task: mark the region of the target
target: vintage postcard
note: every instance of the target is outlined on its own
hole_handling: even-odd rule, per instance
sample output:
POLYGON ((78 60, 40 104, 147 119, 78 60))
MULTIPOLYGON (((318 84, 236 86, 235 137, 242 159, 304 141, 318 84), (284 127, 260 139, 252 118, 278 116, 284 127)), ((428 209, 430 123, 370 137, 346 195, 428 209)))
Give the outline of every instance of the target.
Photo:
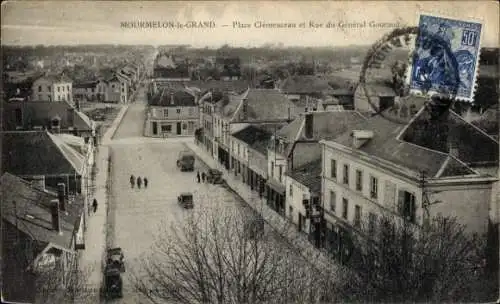
POLYGON ((17 1, 4 1, 1 7, 2 99, 0 115, 2 161, 0 175, 1 251, 1 303, 240 303, 244 304, 445 302, 500 303, 499 62, 499 3, 492 1, 17 1))

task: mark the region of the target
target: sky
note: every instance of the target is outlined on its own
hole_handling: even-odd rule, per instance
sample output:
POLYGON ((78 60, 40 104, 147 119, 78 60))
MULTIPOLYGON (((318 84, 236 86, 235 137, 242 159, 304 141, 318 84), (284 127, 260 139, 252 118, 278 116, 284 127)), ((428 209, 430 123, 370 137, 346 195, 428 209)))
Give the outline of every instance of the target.
POLYGON ((51 45, 99 44, 148 44, 153 45, 176 44, 187 44, 197 47, 218 47, 224 44, 233 46, 252 47, 267 44, 280 44, 284 46, 341 46, 372 43, 396 27, 405 26, 417 26, 420 13, 441 16, 468 21, 475 21, 483 24, 482 47, 497 47, 499 43, 499 5, 494 1, 466 1, 448 2, 444 1, 406 2, 381 1, 365 2, 354 1, 344 2, 331 2, 309 1, 305 2, 218 1, 203 2, 199 1, 186 2, 162 1, 97 1, 93 2, 73 1, 6 1, 2 3, 1 18, 1 44, 30 45, 42 44, 51 45), (161 26, 170 22, 185 24, 189 21, 205 21, 212 22, 213 28, 124 28, 121 23, 138 21, 155 22, 161 26), (294 23, 297 28, 258 28, 256 22, 271 23, 294 23), (369 26, 374 23, 388 23, 387 27, 383 28, 369 26), (251 25, 249 27, 232 26, 237 22, 251 25), (365 25, 364 27, 346 27, 346 24, 365 25), (298 28, 301 22, 305 22, 306 28, 298 28), (322 24, 323 27, 311 26, 311 20, 315 25, 322 24), (336 26, 327 28, 328 23, 336 26))

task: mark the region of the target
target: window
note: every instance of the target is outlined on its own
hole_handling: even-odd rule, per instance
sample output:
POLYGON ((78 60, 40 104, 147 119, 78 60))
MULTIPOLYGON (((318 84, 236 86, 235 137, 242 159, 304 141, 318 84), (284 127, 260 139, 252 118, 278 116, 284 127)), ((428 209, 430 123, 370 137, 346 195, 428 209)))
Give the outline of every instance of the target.
POLYGON ((271 177, 275 178, 274 177, 274 162, 271 162, 271 169, 270 167, 271 171, 271 175, 270 173, 271 177))
POLYGON ((115 89, 115 84, 112 84, 111 88, 112 86, 112 89, 115 89))
POLYGON ((235 152, 235 144, 233 140, 232 145, 232 151, 235 152))
POLYGON ((239 157, 240 153, 240 145, 241 144, 237 143, 237 154, 239 157))
POLYGON ((47 91, 51 92, 49 91, 51 91, 51 86, 47 86, 47 91))
POLYGON ((357 205, 355 207, 354 225, 356 227, 360 227, 361 225, 361 215, 362 211, 361 206, 357 205))
POLYGON ((164 132, 171 132, 172 128, 173 127, 169 124, 170 125, 162 125, 161 127, 161 131, 164 132))
POLYGON ((356 190, 358 191, 362 191, 362 179, 363 181, 362 175, 362 171, 360 170, 356 170, 356 190))
POLYGON ((332 159, 331 160, 331 178, 336 179, 337 177, 337 164, 336 160, 332 159))
POLYGON ((58 85, 57 90, 57 92, 60 92, 60 87, 58 85))
POLYGON ((289 206, 289 216, 290 220, 293 220, 293 207, 291 206, 289 206))
POLYGON ((398 208, 399 214, 405 218, 405 220, 406 220, 410 222, 415 223, 416 217, 416 209, 415 196, 414 194, 407 191, 402 190, 398 190, 398 208))
POLYGON ((194 113, 194 109, 193 108, 189 108, 189 110, 188 111, 190 116, 192 116, 194 113))
POLYGON ((279 167, 279 181, 282 182, 282 175, 283 171, 282 173, 283 169, 281 165, 279 167))
POLYGON ((62 96, 58 95, 57 97, 57 101, 61 101, 61 98, 60 97, 62 96))
POLYGON ((181 110, 182 109, 176 109, 177 114, 180 114, 181 110))
POLYGON ((372 213, 369 213, 368 220, 368 231, 370 235, 373 235, 375 233, 377 222, 377 218, 376 214, 372 213))
POLYGON ((349 185, 349 165, 345 164, 344 163, 343 170, 343 184, 349 185))
POLYGON ((344 198, 342 198, 342 203, 343 205, 342 216, 345 220, 346 219, 348 218, 348 199, 344 198))
MULTIPOLYGON (((68 84, 67 87, 67 91, 70 91, 70 88, 68 84)), ((92 92, 93 92, 93 91, 92 90, 92 92)))
POLYGON ((125 90, 123 86, 121 90, 123 92, 125 92, 125 90))
POLYGON ((15 110, 15 114, 16 126, 22 126, 23 124, 23 117, 21 108, 16 108, 15 110))
POLYGON ((163 115, 166 119, 168 116, 168 109, 164 109, 163 111, 163 115))
POLYGON ((331 210, 334 214, 336 211, 336 193, 334 191, 330 191, 330 212, 331 210))
POLYGON ((184 130, 188 129, 187 128, 187 124, 185 123, 183 123, 182 128, 184 130))
MULTIPOLYGON (((43 98, 41 94, 38 95, 38 100, 42 100, 42 98, 43 98)), ((49 96, 50 96, 50 95, 49 94, 49 96)))
POLYGON ((378 196, 378 180, 376 177, 372 176, 370 176, 370 197, 374 199, 376 199, 378 196))
POLYGON ((289 189, 289 196, 292 197, 293 197, 293 186, 294 185, 290 184, 289 189))
POLYGON ((38 86, 38 92, 41 92, 42 90, 42 86, 38 86))
MULTIPOLYGON (((67 93, 67 100, 70 101, 71 99, 70 100, 70 95, 71 94, 67 93)), ((93 96, 93 95, 92 94, 92 96, 93 96)))

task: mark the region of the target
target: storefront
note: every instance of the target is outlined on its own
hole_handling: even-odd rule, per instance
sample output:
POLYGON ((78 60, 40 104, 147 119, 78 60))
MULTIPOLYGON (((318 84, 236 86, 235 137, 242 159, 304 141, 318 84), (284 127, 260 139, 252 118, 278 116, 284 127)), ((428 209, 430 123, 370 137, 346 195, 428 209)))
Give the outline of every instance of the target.
POLYGON ((268 206, 284 217, 285 215, 285 195, 286 191, 285 186, 280 184, 273 180, 268 180, 266 185, 268 194, 267 198, 267 202, 268 206))

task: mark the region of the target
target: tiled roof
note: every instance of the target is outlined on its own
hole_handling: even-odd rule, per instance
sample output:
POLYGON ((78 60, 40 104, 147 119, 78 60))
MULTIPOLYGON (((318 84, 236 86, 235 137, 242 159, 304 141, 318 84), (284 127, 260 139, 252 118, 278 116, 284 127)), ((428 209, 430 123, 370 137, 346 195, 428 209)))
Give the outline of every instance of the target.
POLYGON ((72 82, 72 80, 68 77, 67 76, 62 74, 57 74, 59 75, 44 75, 35 80, 36 81, 41 80, 45 80, 51 82, 72 82))
POLYGON ((88 82, 78 82, 73 84, 73 88, 86 88, 84 89, 91 88, 95 88, 97 86, 98 82, 96 81, 90 81, 88 82))
POLYGON ((332 140, 337 143, 347 147, 351 147, 355 151, 361 151, 365 153, 411 170, 418 174, 421 170, 425 170, 429 176, 435 176, 447 164, 456 168, 454 171, 460 172, 461 175, 468 174, 473 174, 474 172, 445 153, 429 149, 401 140, 397 139, 397 137, 406 125, 402 123, 386 118, 381 115, 376 115, 349 128, 350 129, 332 140), (353 130, 371 130, 374 134, 372 138, 358 148, 354 147, 352 133, 353 130))
POLYGON ((248 89, 250 90, 240 97, 247 100, 247 117, 243 118, 244 107, 239 107, 237 113, 235 113, 237 122, 239 120, 244 121, 259 121, 282 120, 294 119, 299 113, 303 112, 302 108, 297 108, 293 102, 288 99, 285 95, 274 89, 248 89))
POLYGON ((60 216, 61 234, 52 228, 52 218, 50 208, 50 202, 58 197, 32 187, 31 183, 9 173, 4 173, 0 179, 0 185, 2 197, 2 218, 14 225, 17 225, 20 230, 30 236, 35 240, 46 243, 53 243, 69 250, 73 249, 72 242, 76 221, 81 215, 83 205, 81 202, 77 203, 67 203, 67 212, 60 212, 60 216), (14 206, 13 201, 17 204, 14 206))
POLYGON ((31 101, 18 102, 12 102, 4 103, 4 116, 3 129, 11 131, 16 129, 17 125, 15 113, 16 109, 21 109, 23 117, 23 125, 25 129, 35 126, 42 126, 49 127, 51 119, 56 116, 61 117, 60 125, 61 129, 66 129, 70 127, 73 127, 78 130, 85 130, 90 131, 93 127, 91 120, 85 114, 74 109, 74 125, 69 124, 68 110, 74 107, 66 102, 31 101))
POLYGON ((277 129, 284 124, 281 123, 279 124, 253 125, 250 125, 231 135, 236 138, 246 143, 250 147, 255 150, 267 156, 267 149, 268 143, 274 133, 274 129, 277 129))
POLYGON ((222 115, 224 117, 227 119, 231 119, 234 115, 239 106, 242 102, 242 100, 241 96, 233 94, 232 95, 231 93, 226 96, 217 102, 216 106, 218 110, 222 115))
POLYGON ((409 126, 401 137, 404 140, 426 148, 431 149, 448 154, 450 142, 456 144, 458 151, 457 158, 463 162, 470 166, 481 166, 486 165, 497 166, 499 159, 499 144, 490 136, 478 128, 462 119, 459 115, 450 110, 443 120, 431 120, 428 108, 426 107, 409 126))
POLYGON ((195 97, 194 95, 190 93, 185 90, 173 90, 165 88, 150 100, 150 105, 154 106, 173 107, 187 107, 196 106, 195 97))
POLYGON ((286 79, 282 84, 280 88, 283 93, 290 94, 318 94, 322 92, 328 93, 332 89, 328 82, 328 80, 314 75, 302 75, 298 76, 291 76, 286 79))
POLYGON ((19 176, 28 175, 44 175, 77 174, 82 168, 82 160, 80 154, 60 140, 55 139, 55 137, 46 131, 23 131, 19 132, 4 132, 3 137, 2 162, 3 170, 19 176))
POLYGON ((202 93, 211 90, 217 91, 218 90, 222 91, 226 91, 238 93, 243 93, 249 86, 249 82, 245 80, 233 80, 227 81, 210 80, 206 81, 190 81, 184 82, 184 85, 188 87, 194 87, 199 88, 202 93))
POLYGON ((322 163, 322 159, 320 158, 315 160, 297 168, 292 170, 292 172, 288 174, 292 179, 305 186, 312 192, 317 193, 321 192, 321 183, 322 163))

